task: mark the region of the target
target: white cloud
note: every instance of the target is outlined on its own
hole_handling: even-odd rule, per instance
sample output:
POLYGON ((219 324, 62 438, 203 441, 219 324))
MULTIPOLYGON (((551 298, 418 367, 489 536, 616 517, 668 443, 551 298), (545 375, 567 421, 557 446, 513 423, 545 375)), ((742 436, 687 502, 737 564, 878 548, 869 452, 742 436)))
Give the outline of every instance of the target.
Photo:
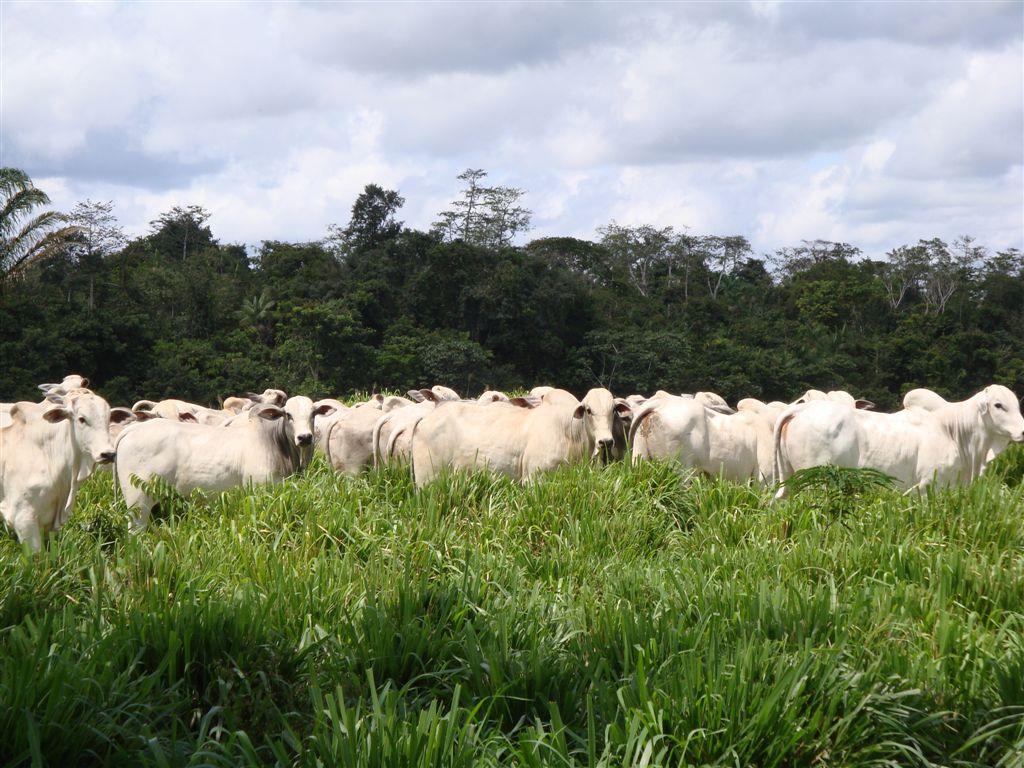
POLYGON ((113 200, 134 233, 171 204, 202 203, 212 210, 214 232, 227 241, 318 238, 332 222, 344 222, 354 196, 370 181, 399 189, 408 201, 402 217, 424 228, 458 191, 455 176, 466 167, 487 168, 493 181, 528 188, 537 235, 589 235, 612 218, 748 236, 763 250, 815 237, 847 239, 872 252, 921 237, 974 234, 995 248, 1024 242, 1024 89, 1020 32, 1024 7, 1014 3, 919 5, 756 3, 747 4, 611 5, 111 4, 3 4, 3 162, 27 169, 63 208, 84 197, 113 200))

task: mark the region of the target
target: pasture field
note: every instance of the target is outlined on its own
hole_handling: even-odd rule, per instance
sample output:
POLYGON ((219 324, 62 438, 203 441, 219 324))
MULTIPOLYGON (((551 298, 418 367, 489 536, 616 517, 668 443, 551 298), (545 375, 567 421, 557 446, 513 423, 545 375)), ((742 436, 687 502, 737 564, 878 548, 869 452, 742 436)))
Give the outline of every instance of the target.
POLYGON ((770 492, 698 477, 687 484, 667 465, 567 468, 525 488, 484 474, 450 476, 417 494, 406 471, 391 468, 344 480, 318 462, 307 475, 253 491, 240 490, 198 503, 174 501, 143 535, 130 537, 108 473, 90 479, 70 524, 36 557, 9 538, 0 542, 0 765, 597 766, 690 765, 753 766, 1021 766, 1024 757, 1024 451, 1016 448, 972 487, 915 498, 875 489, 841 514, 810 493, 773 505, 770 492))

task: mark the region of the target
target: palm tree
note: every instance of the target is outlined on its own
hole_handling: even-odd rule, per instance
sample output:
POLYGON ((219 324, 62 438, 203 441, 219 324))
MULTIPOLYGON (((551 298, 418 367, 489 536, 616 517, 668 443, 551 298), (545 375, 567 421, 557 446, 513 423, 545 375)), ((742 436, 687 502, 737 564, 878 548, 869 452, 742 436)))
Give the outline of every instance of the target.
POLYGON ((272 329, 272 311, 277 303, 271 297, 270 288, 264 288, 260 295, 243 300, 242 306, 239 313, 240 323, 244 327, 253 329, 265 344, 270 338, 272 329))
POLYGON ((36 214, 35 210, 50 203, 48 196, 33 185, 28 175, 21 169, 0 167, 0 282, 16 276, 32 264, 58 254, 70 243, 78 228, 68 224, 68 219, 64 214, 50 210, 36 214))

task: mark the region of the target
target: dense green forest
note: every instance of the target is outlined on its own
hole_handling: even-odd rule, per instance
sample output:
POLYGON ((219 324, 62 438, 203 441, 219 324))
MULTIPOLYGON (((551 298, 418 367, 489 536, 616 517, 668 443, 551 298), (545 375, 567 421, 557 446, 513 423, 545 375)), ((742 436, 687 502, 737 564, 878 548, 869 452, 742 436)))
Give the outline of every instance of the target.
POLYGON ((370 184, 354 202, 348 222, 307 243, 266 241, 255 248, 219 241, 202 207, 177 207, 155 218, 147 235, 126 239, 110 203, 83 202, 65 214, 43 211, 49 201, 22 172, 3 168, 0 240, 0 400, 35 398, 35 385, 72 371, 84 373, 113 403, 169 395, 210 403, 229 393, 274 386, 315 396, 445 383, 465 393, 554 383, 576 392, 601 384, 618 393, 713 390, 732 400, 745 396, 787 399, 808 387, 843 388, 890 408, 909 387, 927 385, 948 396, 964 396, 993 381, 1024 392, 1024 258, 1019 250, 992 251, 967 236, 950 243, 908 232, 908 245, 883 253, 862 253, 855 245, 816 240, 758 255, 743 236, 700 235, 681 229, 608 224, 590 240, 553 236, 522 242, 531 222, 519 189, 485 186, 486 173, 470 170, 458 177, 463 189, 429 232, 403 226, 400 193, 370 184))

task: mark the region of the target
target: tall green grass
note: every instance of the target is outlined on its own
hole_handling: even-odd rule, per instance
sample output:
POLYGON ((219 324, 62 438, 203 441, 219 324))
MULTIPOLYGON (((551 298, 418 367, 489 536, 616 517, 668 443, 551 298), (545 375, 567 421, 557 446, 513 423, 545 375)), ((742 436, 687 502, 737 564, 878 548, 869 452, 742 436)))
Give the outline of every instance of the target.
POLYGON ((839 518, 805 494, 773 505, 770 492, 701 477, 685 481, 669 466, 564 469, 526 487, 484 474, 448 476, 418 494, 403 470, 390 468, 349 481, 316 464, 308 475, 274 486, 169 504, 147 533, 132 538, 108 475, 91 479, 68 526, 40 555, 27 554, 11 538, 0 542, 0 765, 573 766, 710 765, 733 766, 1020 766, 1024 760, 1024 501, 1019 449, 974 486, 916 498, 879 488, 865 490, 839 518))

